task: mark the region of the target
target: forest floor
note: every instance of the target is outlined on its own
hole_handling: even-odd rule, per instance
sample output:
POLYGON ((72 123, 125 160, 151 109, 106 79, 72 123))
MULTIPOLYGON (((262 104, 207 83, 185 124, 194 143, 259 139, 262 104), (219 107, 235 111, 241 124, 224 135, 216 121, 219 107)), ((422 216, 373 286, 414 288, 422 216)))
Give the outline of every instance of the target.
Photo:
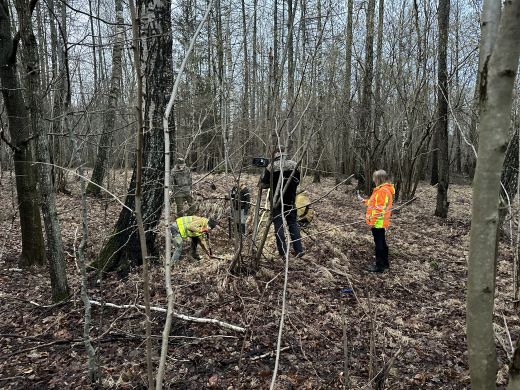
MULTIPOLYGON (((449 185, 450 211, 446 220, 433 217, 437 190, 422 182, 416 194, 417 198, 394 214, 387 235, 390 252, 391 269, 383 274, 367 273, 366 268, 373 262, 373 243, 370 231, 364 223, 364 209, 349 186, 342 185, 326 195, 334 186, 334 179, 326 178, 316 185, 307 177, 302 184, 312 201, 324 197, 314 205, 315 219, 302 235, 307 256, 289 261, 285 313, 276 389, 326 389, 343 388, 347 366, 352 389, 370 388, 369 374, 371 362, 374 374, 384 369, 387 389, 464 389, 470 387, 465 332, 465 297, 471 209, 471 188, 468 184, 449 185), (342 342, 345 328, 348 341, 342 342), (345 364, 345 345, 349 364, 345 364)), ((166 389, 268 389, 272 378, 282 308, 285 262, 277 256, 273 237, 270 233, 259 272, 254 275, 238 277, 228 273, 233 250, 226 223, 212 234, 212 249, 219 258, 192 262, 185 258, 189 243, 185 243, 182 260, 172 269, 176 311, 182 314, 215 319, 246 328, 245 334, 211 324, 203 324, 174 318, 165 379, 166 389)), ((73 294, 70 301, 51 307, 49 276, 46 269, 20 270, 17 263, 21 244, 15 201, 14 178, 4 171, 0 184, 0 302, 0 389, 89 389, 86 354, 83 342, 83 305, 80 298, 80 280, 75 248, 81 234, 81 213, 78 181, 71 182, 72 195, 59 195, 58 202, 67 262, 68 278, 73 294)), ((101 370, 103 388, 126 389, 145 388, 146 378, 143 311, 132 308, 121 309, 93 306, 92 333, 101 370)), ((512 303, 512 276, 513 250, 508 239, 502 239, 498 257, 495 321, 500 369, 497 382, 502 388, 506 381, 511 344, 520 334, 520 321, 512 303)), ((118 304, 142 304, 141 268, 137 268, 123 281, 113 274, 105 276, 100 285, 88 287, 91 299, 118 304)), ((93 260, 116 220, 120 207, 114 200, 89 199, 89 228, 88 261, 93 260)), ((205 210, 225 205, 223 199, 232 184, 222 175, 210 175, 193 187, 205 210)), ((151 268, 151 298, 153 306, 166 307, 163 262, 156 261, 151 268)), ((155 311, 152 316, 153 358, 157 367, 165 314, 155 311)), ((247 175, 246 179, 254 199, 257 176, 247 175)), ((123 183, 112 184, 112 191, 121 196, 124 192, 123 183)), ((164 249, 163 229, 159 227, 159 248, 164 249)), ((122 181, 122 174, 113 177, 122 181)))

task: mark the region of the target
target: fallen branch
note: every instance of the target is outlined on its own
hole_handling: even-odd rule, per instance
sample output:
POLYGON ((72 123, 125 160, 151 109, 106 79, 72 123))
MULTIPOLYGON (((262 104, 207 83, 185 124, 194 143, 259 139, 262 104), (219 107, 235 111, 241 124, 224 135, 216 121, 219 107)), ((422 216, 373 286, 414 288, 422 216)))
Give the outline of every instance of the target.
MULTIPOLYGON (((200 323, 208 323, 215 324, 221 327, 231 329, 240 332, 245 332, 246 329, 238 326, 214 319, 208 318, 203 318, 190 316, 177 313, 173 311, 173 315, 177 318, 182 319, 188 321, 200 323)), ((134 308, 137 309, 144 309, 143 305, 134 304, 130 305, 118 305, 111 303, 102 303, 94 300, 90 300, 90 303, 94 305, 110 307, 118 309, 134 308)), ((167 311, 166 309, 152 306, 150 309, 154 311, 166 313, 167 311)))
POLYGON ((0 360, 5 361, 6 359, 11 357, 38 349, 47 347, 59 344, 64 344, 69 343, 75 341, 73 340, 81 341, 80 339, 68 338, 67 339, 63 339, 57 340, 47 343, 23 349, 1 356, 0 355, 0 360))
MULTIPOLYGON (((275 355, 275 351, 271 351, 251 358, 250 360, 253 361, 259 360, 268 357, 272 357, 275 355)), ((280 352, 282 352, 289 349, 291 347, 287 346, 280 349, 280 352)))

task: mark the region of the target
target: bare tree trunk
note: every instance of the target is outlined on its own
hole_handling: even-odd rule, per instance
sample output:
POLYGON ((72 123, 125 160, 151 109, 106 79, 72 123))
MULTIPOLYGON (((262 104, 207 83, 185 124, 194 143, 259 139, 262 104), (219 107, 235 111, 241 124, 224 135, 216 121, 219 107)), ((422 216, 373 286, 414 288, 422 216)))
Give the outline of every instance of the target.
POLYGON ((345 173, 353 171, 352 163, 353 161, 351 154, 350 139, 352 120, 351 113, 351 88, 352 66, 353 29, 353 0, 347 0, 347 15, 346 38, 345 65, 345 83, 344 90, 345 112, 344 116, 345 118, 345 123, 342 135, 342 173, 347 174, 345 173))
POLYGON ((88 0, 89 14, 90 32, 91 36, 92 52, 93 73, 94 75, 93 94, 95 97, 98 87, 98 76, 97 65, 98 63, 96 55, 96 38, 94 28, 93 19, 94 21, 92 5, 92 0, 88 0))
POLYGON ((383 107, 381 95, 382 73, 382 49, 384 22, 384 0, 379 0, 378 15, 378 23, 376 47, 376 62, 374 102, 373 109, 373 128, 376 144, 376 148, 381 143, 379 127, 382 119, 383 111, 383 107))
MULTIPOLYGON (((480 104, 479 95, 482 82, 482 72, 484 72, 493 49, 498 31, 502 6, 501 2, 491 1, 484 1, 480 23, 481 29, 481 43, 479 47, 479 62, 478 71, 474 95, 474 112, 471 117, 469 136, 469 140, 474 146, 477 151, 479 143, 478 118, 478 113, 480 109, 480 104)), ((468 153, 467 167, 469 176, 473 179, 476 163, 476 159, 473 153, 468 153)))
MULTIPOLYGON (((480 144, 473 188, 472 224, 471 231, 467 291, 467 334, 471 387, 475 390, 487 390, 496 388, 497 361, 493 321, 496 263, 498 213, 500 189, 500 179, 508 137, 512 104, 512 93, 518 68, 520 51, 520 1, 504 2, 503 15, 499 17, 499 7, 494 16, 500 21, 498 33, 490 56, 486 60, 481 75, 480 94, 480 144)), ((484 10, 488 5, 494 1, 484 1, 484 10)), ((517 376, 517 370, 512 371, 513 378, 517 376)), ((487 44, 483 39, 481 45, 487 44)))
POLYGON ((447 218, 449 204, 448 199, 449 175, 448 125, 448 80, 447 57, 448 36, 450 5, 450 0, 439 0, 438 20, 439 30, 438 71, 437 105, 437 117, 436 132, 438 152, 438 172, 437 199, 435 213, 436 217, 447 218))
POLYGON ((19 259, 20 266, 43 265, 46 259, 44 241, 38 201, 38 194, 36 184, 36 172, 32 165, 33 158, 30 145, 31 136, 29 118, 16 69, 16 52, 18 41, 13 45, 10 22, 8 1, 2 0, 0 4, 0 78, 2 85, 2 94, 6 109, 11 140, 14 146, 14 165, 22 241, 22 252, 19 259))
POLYGON ((257 44, 257 0, 253 0, 253 23, 252 62, 252 77, 251 100, 251 127, 256 130, 257 118, 257 93, 258 85, 257 77, 258 73, 257 44))
POLYGON ((116 20, 116 38, 112 53, 112 72, 107 106, 104 114, 103 127, 103 132, 100 139, 96 161, 92 174, 91 181, 87 187, 87 194, 95 196, 99 196, 101 192, 100 187, 106 174, 107 156, 112 140, 113 131, 116 115, 116 111, 120 90, 120 86, 122 74, 122 52, 124 43, 123 24, 123 9, 121 0, 115 0, 116 20))
MULTIPOLYGON (((32 24, 31 14, 33 10, 25 0, 16 0, 15 4, 20 24, 20 34, 22 45, 21 56, 25 71, 27 90, 27 104, 29 109, 31 128, 34 134, 38 134, 36 152, 39 163, 39 179, 41 199, 41 205, 45 226, 49 251, 49 268, 51 280, 53 299, 59 301, 68 297, 69 293, 66 275, 65 258, 60 226, 57 212, 55 195, 52 183, 47 132, 40 122, 41 113, 40 98, 40 88, 38 52, 32 24)), ((35 3, 30 3, 33 8, 35 3)))
POLYGON ((246 124, 247 132, 247 138, 249 138, 249 129, 250 131, 249 122, 249 101, 250 85, 249 81, 250 79, 248 47, 248 39, 246 19, 245 0, 241 0, 242 16, 242 22, 244 61, 244 95, 242 99, 242 117, 246 124))
POLYGON ((368 0, 367 8, 366 23, 365 52, 364 70, 361 102, 359 122, 360 124, 360 129, 363 139, 362 139, 364 158, 365 193, 370 194, 373 185, 371 180, 374 163, 372 153, 373 133, 371 127, 372 95, 373 71, 374 24, 375 0, 368 0))
MULTIPOLYGON (((166 242, 165 259, 165 284, 167 299, 167 314, 162 336, 161 354, 157 373, 156 382, 157 390, 162 389, 169 343, 169 338, 173 316, 174 294, 171 283, 171 242, 170 219, 170 200, 165 201, 165 238, 166 242)), ((169 195, 170 175, 170 132, 169 118, 172 112, 180 82, 189 57, 195 45, 196 40, 204 24, 208 18, 214 0, 210 0, 209 4, 203 19, 191 38, 190 43, 174 83, 168 103, 163 116, 163 126, 165 141, 165 165, 164 194, 166 200, 169 195)))
MULTIPOLYGON (((287 134, 292 133, 294 122, 295 96, 294 95, 295 68, 294 53, 294 31, 293 24, 294 26, 295 9, 293 9, 293 0, 287 0, 287 9, 288 13, 287 22, 287 109, 289 110, 287 114, 287 134)), ((291 143, 291 140, 288 140, 288 147, 291 143)), ((295 1, 294 8, 297 4, 297 1, 295 1)))
POLYGON ((502 225, 506 216, 510 210, 510 204, 516 196, 518 187, 518 182, 519 152, 519 129, 517 128, 513 136, 509 142, 505 155, 501 176, 501 181, 502 185, 498 227, 500 228, 502 225))
MULTIPOLYGON (((56 84, 52 97, 52 119, 51 129, 52 135, 50 138, 52 146, 50 149, 50 161, 59 166, 65 165, 63 155, 65 150, 69 148, 66 145, 67 141, 63 129, 63 123, 62 116, 65 104, 66 95, 64 52, 68 48, 64 39, 65 32, 62 25, 58 30, 60 11, 64 5, 59 2, 56 7, 54 0, 50 0, 49 5, 50 15, 49 19, 50 25, 51 49, 52 78, 56 84)), ((60 191, 65 191, 66 185, 66 180, 64 171, 53 166, 51 166, 52 176, 54 186, 60 191)))
POLYGON ((87 279, 85 255, 88 238, 88 213, 86 197, 86 188, 82 165, 80 165, 78 169, 78 174, 80 175, 81 187, 82 227, 83 234, 78 249, 78 255, 81 278, 81 296, 84 306, 84 315, 83 338, 88 360, 88 370, 90 382, 95 386, 99 383, 99 371, 94 348, 90 337, 91 323, 91 306, 87 286, 87 279))
MULTIPOLYGON (((142 209, 147 248, 150 256, 157 257, 158 253, 155 245, 156 227, 159 222, 164 202, 163 186, 156 183, 164 183, 164 133, 162 129, 162 117, 168 100, 163 90, 169 90, 172 83, 172 47, 170 1, 166 0, 157 1, 147 0, 138 0, 139 17, 141 21, 141 59, 143 66, 144 123, 142 189, 142 209)), ((130 183, 124 207, 121 211, 111 236, 93 265, 101 271, 112 271, 116 270, 122 275, 128 273, 130 267, 142 263, 142 259, 135 215, 133 213, 135 204, 136 174, 134 164, 134 170, 130 183)))
POLYGON ((520 387, 520 338, 518 338, 516 343, 515 348, 511 362, 509 368, 509 379, 508 390, 518 390, 520 387))
MULTIPOLYGON (((148 390, 154 390, 153 370, 151 354, 152 354, 151 335, 151 319, 149 278, 148 265, 149 259, 143 220, 142 205, 142 183, 143 161, 143 134, 144 130, 143 117, 143 75, 141 69, 141 57, 139 37, 139 21, 134 1, 130 0, 130 4, 132 23, 132 36, 135 70, 137 83, 136 106, 135 105, 136 113, 137 130, 135 179, 136 184, 135 199, 135 216, 138 229, 139 243, 143 266, 143 295, 145 306, 146 360, 147 368, 148 390)), ((116 2, 116 9, 118 10, 118 5, 116 2)), ((146 19, 148 14, 144 14, 146 19)), ((121 5, 121 0, 118 4, 121 5)), ((117 16, 122 16, 121 13, 117 16)))

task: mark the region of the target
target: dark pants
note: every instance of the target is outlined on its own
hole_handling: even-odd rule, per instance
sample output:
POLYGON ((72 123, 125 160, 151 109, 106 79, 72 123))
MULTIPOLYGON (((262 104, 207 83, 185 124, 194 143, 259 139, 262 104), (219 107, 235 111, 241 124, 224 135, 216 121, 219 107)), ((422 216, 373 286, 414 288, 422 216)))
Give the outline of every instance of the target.
MULTIPOLYGON (((182 251, 182 238, 179 231, 178 227, 175 222, 170 228, 171 233, 174 246, 174 251, 171 259, 172 263, 179 262, 182 251)), ((199 237, 191 237, 191 255, 196 257, 197 253, 197 246, 199 242, 199 237)))
POLYGON ((197 254, 197 247, 199 242, 199 238, 197 237, 191 237, 191 254, 192 256, 197 254))
MULTIPOLYGON (((287 223, 295 255, 303 252, 299 226, 297 223, 297 211, 293 209, 290 211, 285 211, 284 213, 287 223)), ((273 210, 273 221, 278 252, 280 256, 285 256, 287 249, 282 216, 280 208, 273 210)), ((285 208, 291 209, 290 205, 285 208)))
POLYGON ((247 233, 246 232, 246 225, 247 215, 244 209, 237 210, 232 208, 231 211, 231 222, 236 224, 237 231, 243 234, 247 233))
POLYGON ((389 267, 388 252, 388 247, 386 243, 385 234, 385 228, 372 228, 371 230, 374 238, 375 248, 376 262, 376 266, 381 267, 389 267))

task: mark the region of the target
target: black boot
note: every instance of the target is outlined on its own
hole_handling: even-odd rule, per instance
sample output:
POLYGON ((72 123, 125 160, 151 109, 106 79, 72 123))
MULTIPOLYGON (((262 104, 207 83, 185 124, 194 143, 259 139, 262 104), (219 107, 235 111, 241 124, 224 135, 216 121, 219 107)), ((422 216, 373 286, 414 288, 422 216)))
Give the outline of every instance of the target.
POLYGON ((200 254, 199 256, 197 253, 197 249, 198 241, 199 241, 198 237, 192 237, 191 244, 191 250, 190 255, 193 259, 198 261, 201 260, 200 254))
POLYGON ((389 251, 388 247, 385 241, 385 244, 383 256, 383 265, 385 269, 389 269, 389 258, 388 260, 389 255, 389 251))
POLYGON ((202 259, 200 255, 195 252, 192 251, 190 254, 191 258, 192 258, 197 261, 200 261, 202 259))
POLYGON ((383 273, 386 268, 383 266, 376 263, 372 264, 367 270, 369 272, 379 273, 383 273))

